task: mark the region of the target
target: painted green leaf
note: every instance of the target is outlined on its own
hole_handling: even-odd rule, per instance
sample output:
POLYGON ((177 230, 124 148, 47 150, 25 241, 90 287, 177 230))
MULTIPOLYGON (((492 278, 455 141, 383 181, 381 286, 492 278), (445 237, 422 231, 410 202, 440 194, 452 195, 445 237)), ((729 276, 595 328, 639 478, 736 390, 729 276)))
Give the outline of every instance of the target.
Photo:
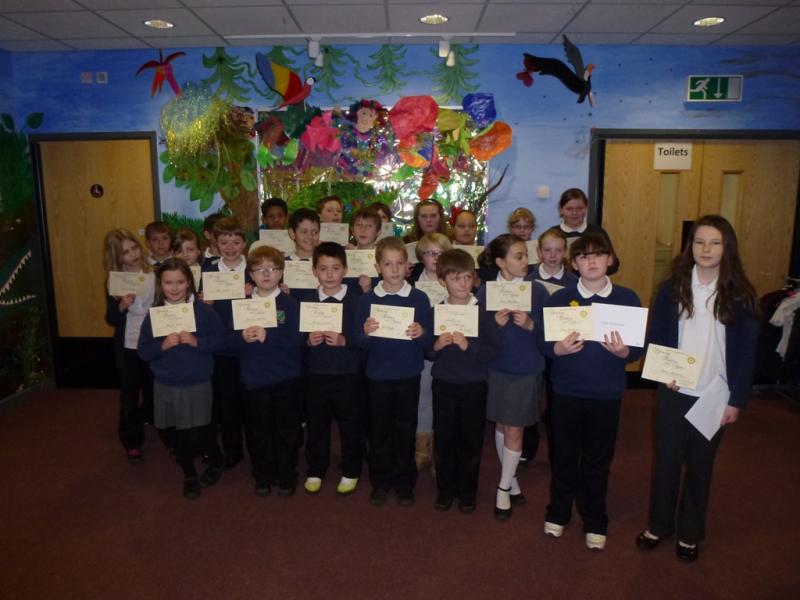
POLYGON ((44 117, 44 112, 36 112, 28 115, 25 122, 25 127, 32 129, 36 129, 42 125, 44 117))
POLYGON ((240 181, 244 189, 248 191, 253 191, 256 189, 257 185, 256 179, 254 175, 251 171, 242 169, 240 172, 240 181))
POLYGON ((208 193, 201 198, 199 206, 200 212, 204 212, 211 208, 213 201, 213 193, 208 193))
POLYGON ((0 117, 4 126, 9 132, 13 132, 15 129, 15 124, 13 119, 11 115, 7 113, 1 113, 0 117))
POLYGON ((175 178, 175 169, 173 165, 167 164, 163 172, 162 178, 164 183, 168 183, 175 178))

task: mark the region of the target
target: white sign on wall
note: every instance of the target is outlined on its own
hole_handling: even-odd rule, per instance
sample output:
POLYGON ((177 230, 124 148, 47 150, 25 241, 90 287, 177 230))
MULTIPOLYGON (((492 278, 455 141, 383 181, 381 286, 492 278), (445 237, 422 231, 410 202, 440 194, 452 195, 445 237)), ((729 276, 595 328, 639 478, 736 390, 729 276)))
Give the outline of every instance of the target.
POLYGON ((654 170, 691 170, 692 166, 692 143, 659 142, 654 144, 654 170))

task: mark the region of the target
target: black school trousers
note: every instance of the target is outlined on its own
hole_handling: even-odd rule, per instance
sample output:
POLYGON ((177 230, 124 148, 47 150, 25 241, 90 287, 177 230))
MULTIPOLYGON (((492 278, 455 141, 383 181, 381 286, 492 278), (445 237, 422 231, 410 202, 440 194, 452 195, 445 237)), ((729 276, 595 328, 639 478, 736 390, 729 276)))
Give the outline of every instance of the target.
POLYGON ((723 428, 709 441, 683 417, 696 402, 698 398, 673 391, 660 384, 657 395, 655 430, 655 458, 651 493, 649 531, 660 538, 670 536, 677 528, 678 540, 688 544, 695 544, 705 538, 705 523, 714 459, 721 440, 723 428))
POLYGON ((243 428, 247 440, 248 450, 250 445, 250 434, 245 401, 242 386, 240 382, 240 365, 238 356, 216 355, 214 359, 214 371, 212 379, 214 408, 213 413, 220 426, 223 453, 231 460, 239 460, 244 456, 243 440, 243 428))
POLYGON ((570 520, 573 501, 582 518, 584 532, 606 535, 608 522, 606 498, 610 468, 614 455, 620 412, 621 398, 609 399, 583 398, 554 393, 551 405, 551 423, 554 448, 551 469, 550 502, 546 510, 546 521, 565 526, 570 520))
POLYGON ((388 491, 393 487, 398 494, 412 494, 416 481, 417 473, 415 461, 415 448, 420 382, 420 375, 409 378, 394 380, 379 380, 369 379, 370 433, 369 473, 372 487, 388 491))
POLYGON ((487 387, 486 381, 457 384, 434 378, 432 384, 433 402, 434 448, 437 487, 439 493, 466 500, 474 501, 477 490, 485 423, 487 387))
POLYGON ((184 477, 188 479, 198 477, 195 465, 195 455, 200 454, 208 457, 211 465, 222 468, 224 458, 217 442, 216 429, 214 424, 175 430, 173 434, 174 438, 176 461, 183 471, 184 477))
POLYGON ((334 417, 338 423, 341 446, 342 476, 355 479, 360 477, 363 458, 360 421, 360 405, 361 399, 356 388, 358 374, 329 374, 309 373, 307 379, 305 412, 307 425, 306 456, 309 477, 324 478, 330 463, 331 425, 334 417))
POLYGON ((250 420, 250 429, 252 437, 251 450, 256 481, 270 483, 277 480, 281 488, 290 488, 296 485, 299 448, 298 441, 298 431, 301 423, 302 401, 299 393, 300 379, 297 378, 246 391, 247 409, 250 420))
POLYGON ((143 446, 145 437, 144 430, 145 420, 152 421, 153 403, 153 377, 148 363, 140 358, 136 350, 130 349, 123 349, 121 359, 121 366, 119 370, 120 390, 120 407, 118 423, 118 432, 119 438, 126 450, 137 449, 143 446), (149 406, 149 416, 147 413, 149 406))

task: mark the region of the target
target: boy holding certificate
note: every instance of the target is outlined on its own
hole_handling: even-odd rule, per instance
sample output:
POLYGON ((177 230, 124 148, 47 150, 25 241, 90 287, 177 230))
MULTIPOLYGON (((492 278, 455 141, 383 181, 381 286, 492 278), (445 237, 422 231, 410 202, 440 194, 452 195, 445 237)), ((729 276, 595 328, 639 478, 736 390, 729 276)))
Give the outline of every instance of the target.
MULTIPOLYGON (((377 238, 381 230, 382 222, 380 215, 374 208, 362 208, 353 213, 351 226, 352 236, 355 243, 354 251, 374 251, 377 238)), ((375 274, 373 266, 368 273, 360 273, 350 269, 352 275, 344 280, 346 284, 365 293, 369 292, 377 283, 378 279, 375 274)), ((347 249, 351 249, 350 244, 347 249)))
POLYGON ((337 487, 337 494, 344 495, 354 492, 360 476, 362 463, 359 396, 356 387, 359 370, 359 354, 352 337, 353 325, 358 298, 361 294, 342 282, 347 272, 347 258, 343 246, 333 242, 323 242, 314 250, 313 261, 314 272, 319 281, 319 288, 310 292, 301 304, 300 330, 308 332, 306 357, 308 373, 305 410, 307 423, 306 455, 308 474, 304 487, 307 493, 314 494, 319 492, 330 461, 330 433, 332 416, 338 421, 341 441, 342 476, 337 487))
POLYGON ((459 249, 445 251, 439 256, 436 268, 439 279, 447 289, 447 299, 434 307, 436 322, 435 356, 432 371, 434 450, 438 493, 434 506, 439 511, 448 511, 455 497, 459 499, 458 509, 464 514, 475 511, 480 462, 483 440, 486 406, 488 363, 499 351, 500 342, 498 327, 492 314, 486 311, 471 292, 475 275, 474 261, 468 253, 459 249), (448 309, 470 309, 450 316, 448 309), (469 330, 478 330, 468 337, 464 332, 469 330))
MULTIPOLYGON (((215 364, 213 381, 214 387, 215 415, 220 423, 223 448, 226 458, 226 468, 232 469, 244 458, 244 452, 242 438, 242 430, 244 422, 244 409, 243 398, 239 382, 239 360, 235 353, 223 346, 215 358, 215 364)), ((236 218, 226 217, 215 221, 213 228, 213 237, 216 242, 220 255, 219 259, 204 261, 202 273, 219 273, 236 274, 241 278, 242 288, 239 292, 243 298, 249 283, 246 271, 246 260, 243 254, 246 244, 244 231, 236 218)), ((227 331, 232 330, 232 319, 231 298, 213 300, 213 306, 227 331)), ((205 288, 205 274, 200 284, 205 288)))
MULTIPOLYGON (((622 395, 626 384, 625 365, 638 359, 642 353, 641 348, 627 346, 618 331, 613 331, 600 342, 583 340, 575 330, 559 342, 545 342, 543 330, 538 337, 544 353, 552 359, 551 375, 554 395, 550 406, 553 450, 551 469, 550 503, 547 508, 544 529, 546 535, 559 538, 571 517, 573 501, 582 517, 586 547, 600 551, 605 547, 608 523, 606 500, 609 472, 614 453, 622 395)), ((606 236, 595 233, 587 233, 576 240, 570 247, 571 264, 581 274, 576 287, 559 290, 551 295, 547 304, 551 307, 590 306, 593 302, 634 307, 640 306, 638 296, 630 289, 612 284, 606 274, 615 261, 612 245, 606 236)))
POLYGON ((279 484, 278 496, 293 496, 296 486, 298 450, 298 434, 300 427, 301 404, 298 391, 302 369, 302 347, 306 337, 299 332, 299 304, 294 298, 282 292, 279 286, 284 266, 284 255, 275 248, 263 246, 254 250, 247 258, 247 267, 255 285, 250 298, 274 301, 277 327, 253 325, 232 333, 229 338, 231 347, 237 352, 241 363, 241 381, 245 391, 251 438, 250 446, 255 480, 255 495, 268 496, 271 492, 271 483, 276 479, 279 484))
POLYGON ((359 344, 367 353, 366 374, 369 382, 370 404, 370 454, 369 459, 370 477, 373 488, 370 498, 371 505, 379 506, 385 504, 390 489, 394 487, 400 506, 410 506, 414 502, 413 491, 416 480, 414 457, 420 379, 425 351, 431 347, 432 312, 428 298, 405 281, 408 257, 404 243, 398 237, 380 239, 376 247, 377 268, 383 279, 374 289, 359 299, 354 330, 359 344))

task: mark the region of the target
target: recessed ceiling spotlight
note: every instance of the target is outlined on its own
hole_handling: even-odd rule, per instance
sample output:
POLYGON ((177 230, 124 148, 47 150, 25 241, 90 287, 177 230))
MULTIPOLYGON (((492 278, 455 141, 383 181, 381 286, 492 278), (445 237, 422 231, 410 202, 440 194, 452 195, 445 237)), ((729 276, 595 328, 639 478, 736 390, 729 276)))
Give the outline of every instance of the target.
POLYGON ((694 21, 693 25, 697 27, 710 27, 721 24, 726 20, 722 17, 706 17, 694 21))
POLYGON ((174 27, 174 24, 168 21, 163 20, 159 19, 152 19, 150 20, 145 20, 144 23, 147 26, 156 29, 169 29, 174 27))
POLYGON ((438 25, 446 23, 449 19, 448 17, 440 14, 430 14, 424 16, 419 19, 423 24, 430 25, 438 25))

